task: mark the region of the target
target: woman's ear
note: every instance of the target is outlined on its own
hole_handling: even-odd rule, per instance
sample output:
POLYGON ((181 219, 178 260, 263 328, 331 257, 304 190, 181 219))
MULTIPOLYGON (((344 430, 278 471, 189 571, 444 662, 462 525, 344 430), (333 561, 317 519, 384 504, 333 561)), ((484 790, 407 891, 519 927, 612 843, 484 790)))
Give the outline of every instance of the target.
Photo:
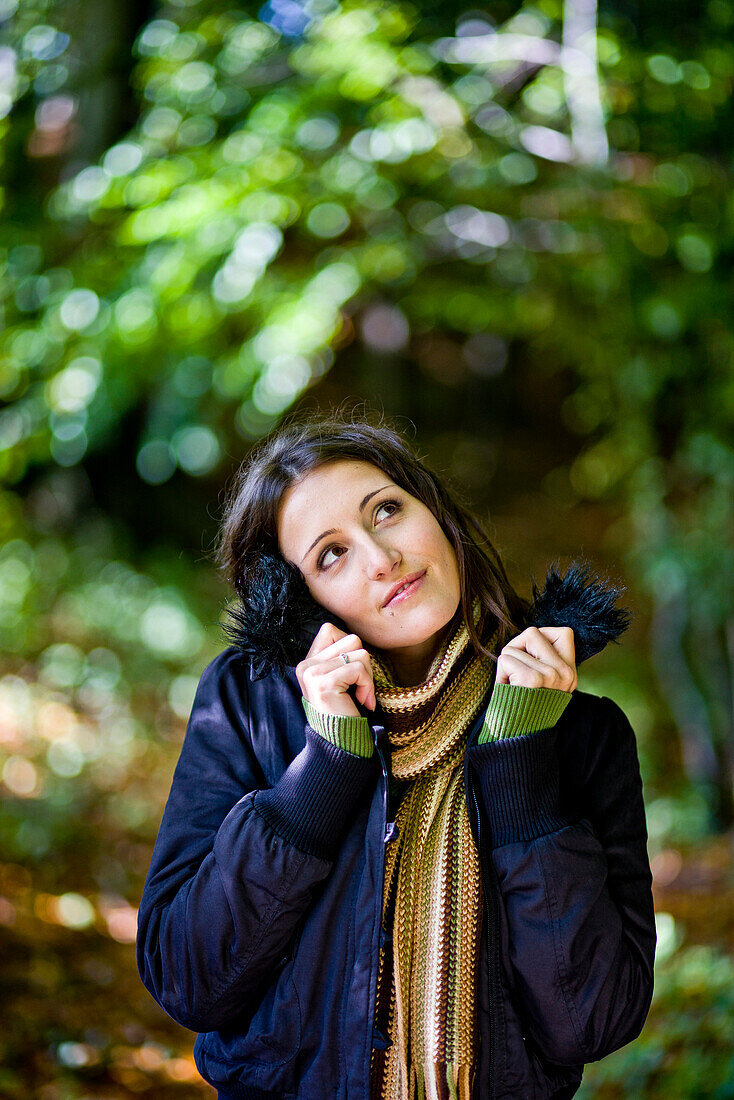
POLYGON ((316 634, 324 622, 331 621, 343 628, 340 620, 317 603, 311 595, 301 572, 278 552, 264 550, 246 562, 236 585, 239 602, 226 608, 232 622, 223 624, 222 629, 229 642, 237 647, 250 658, 252 679, 258 679, 275 669, 283 676, 288 666, 293 667, 305 657, 316 634))

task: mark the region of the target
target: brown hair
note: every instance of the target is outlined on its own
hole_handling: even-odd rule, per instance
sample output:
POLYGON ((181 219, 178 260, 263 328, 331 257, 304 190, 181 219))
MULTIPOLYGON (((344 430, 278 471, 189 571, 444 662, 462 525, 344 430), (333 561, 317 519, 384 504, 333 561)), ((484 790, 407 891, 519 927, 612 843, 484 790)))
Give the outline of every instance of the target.
POLYGON ((277 520, 280 503, 287 489, 317 467, 334 459, 357 459, 371 463, 430 509, 454 548, 458 564, 461 597, 455 623, 462 617, 476 653, 494 657, 485 644, 499 625, 500 633, 498 651, 523 627, 530 602, 519 596, 509 582, 503 564, 481 523, 442 478, 428 468, 401 432, 380 414, 346 414, 338 410, 328 413, 294 414, 255 446, 237 471, 226 499, 214 556, 221 574, 243 600, 248 592, 248 570, 263 552, 282 558, 278 549, 277 520), (481 638, 471 615, 473 598, 478 597, 484 613, 480 620, 481 638))

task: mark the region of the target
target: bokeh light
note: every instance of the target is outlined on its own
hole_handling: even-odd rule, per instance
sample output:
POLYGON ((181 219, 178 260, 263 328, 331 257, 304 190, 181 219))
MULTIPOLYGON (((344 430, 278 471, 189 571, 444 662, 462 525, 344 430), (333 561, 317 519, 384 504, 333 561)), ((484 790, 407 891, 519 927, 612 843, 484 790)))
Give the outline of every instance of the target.
POLYGON ((628 644, 584 671, 585 686, 624 705, 640 745, 659 940, 654 1007, 640 1041, 587 1070, 580 1094, 689 1097, 704 1081, 725 1092, 730 1075, 731 954, 727 679, 731 646, 732 334, 728 267, 732 169, 723 138, 731 130, 734 16, 722 0, 671 20, 669 8, 642 6, 634 17, 577 0, 478 10, 423 9, 379 0, 272 0, 252 7, 180 0, 135 17, 116 1, 101 15, 66 0, 0 0, 1 287, 0 407, 0 912, 9 1003, 0 1093, 54 1100, 85 1094, 195 1096, 202 1090, 187 1035, 170 1024, 142 988, 134 965, 135 909, 200 673, 218 651, 224 594, 209 558, 222 486, 249 448, 295 409, 362 397, 413 425, 431 458, 473 496, 517 573, 579 545, 628 579, 639 615, 628 644))

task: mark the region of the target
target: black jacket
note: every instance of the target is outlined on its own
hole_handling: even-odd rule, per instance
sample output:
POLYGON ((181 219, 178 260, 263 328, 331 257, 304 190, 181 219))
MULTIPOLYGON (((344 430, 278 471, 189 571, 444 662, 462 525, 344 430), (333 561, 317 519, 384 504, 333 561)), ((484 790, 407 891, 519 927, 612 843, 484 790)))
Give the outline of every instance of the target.
MULTIPOLYGON (((201 676, 139 909, 138 963, 142 979, 159 1004, 179 1023, 199 1033, 195 1045, 196 1066, 222 1097, 261 1100, 369 1100, 370 1049, 387 1041, 374 1026, 374 1014, 385 846, 394 839, 387 733, 370 717, 377 752, 369 760, 352 755, 325 740, 307 725, 294 671, 256 677, 241 651, 231 645, 212 661, 201 676)), ((622 710, 613 700, 577 690, 554 728, 479 746, 484 706, 472 729, 464 758, 467 805, 481 860, 486 907, 479 973, 479 1062, 474 1091, 475 1100, 523 1100, 572 1097, 580 1083, 583 1066, 628 1043, 640 1033, 651 1003, 656 936, 641 780, 634 733, 622 710)))

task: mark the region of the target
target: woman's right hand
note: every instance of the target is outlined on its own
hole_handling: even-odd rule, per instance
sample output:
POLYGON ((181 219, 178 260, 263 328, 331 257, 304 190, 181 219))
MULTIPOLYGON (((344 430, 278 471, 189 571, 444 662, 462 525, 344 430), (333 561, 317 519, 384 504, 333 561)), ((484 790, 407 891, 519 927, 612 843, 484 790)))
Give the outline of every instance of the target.
POLYGON ((295 672, 305 698, 317 709, 330 714, 348 717, 359 717, 360 713, 347 691, 355 685, 357 702, 374 711, 376 703, 370 657, 357 634, 347 634, 332 623, 326 622, 320 628, 313 641, 305 659, 296 666, 295 672), (349 663, 345 662, 341 656, 342 652, 349 655, 349 663))

